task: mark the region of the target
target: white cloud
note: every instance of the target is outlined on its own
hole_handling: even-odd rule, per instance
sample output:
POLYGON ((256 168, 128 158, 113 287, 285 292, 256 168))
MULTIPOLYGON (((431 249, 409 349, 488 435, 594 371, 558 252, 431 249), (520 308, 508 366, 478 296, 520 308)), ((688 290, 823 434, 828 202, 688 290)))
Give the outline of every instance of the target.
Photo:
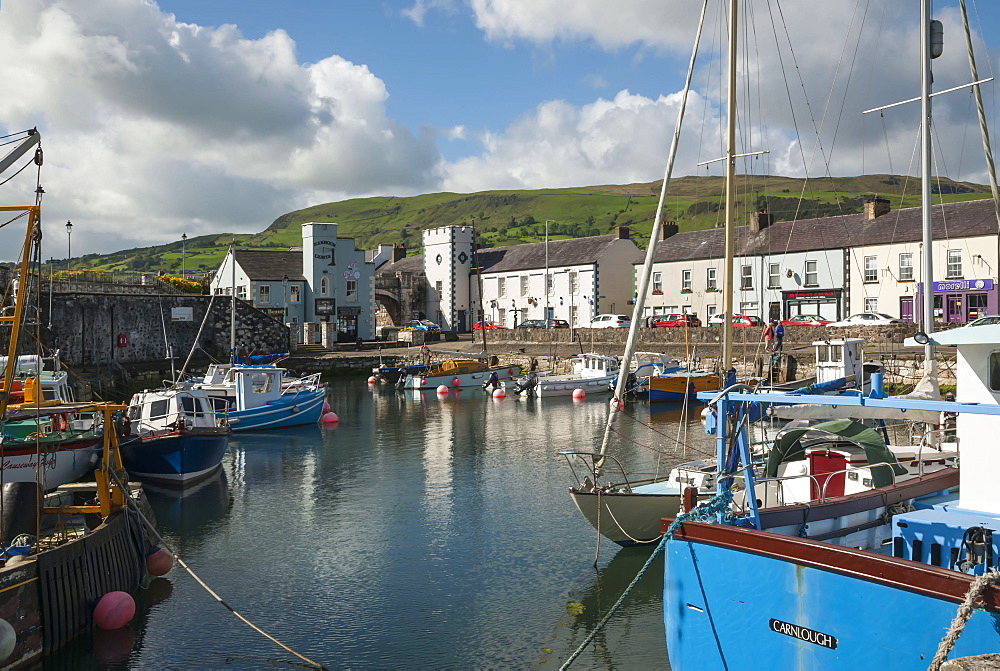
MULTIPOLYGON (((385 115, 387 92, 382 81, 366 68, 333 55, 313 65, 298 64, 292 39, 280 29, 257 40, 248 40, 233 26, 209 28, 180 23, 151 3, 138 0, 51 0, 35 2, 4 2, 0 33, 0 117, 9 131, 38 125, 48 161, 42 172, 46 218, 74 220, 74 254, 106 249, 145 245, 208 232, 261 230, 278 215, 303 205, 304 192, 332 198, 377 192, 417 192, 434 189, 439 158, 431 136, 416 137, 385 115)), ((22 193, 34 188, 17 179, 22 193)))

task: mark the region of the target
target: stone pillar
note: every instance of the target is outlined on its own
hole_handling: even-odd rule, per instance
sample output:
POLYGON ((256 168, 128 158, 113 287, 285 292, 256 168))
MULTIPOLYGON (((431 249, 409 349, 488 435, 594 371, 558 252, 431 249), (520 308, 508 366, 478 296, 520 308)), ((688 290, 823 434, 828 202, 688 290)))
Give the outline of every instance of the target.
POLYGON ((314 327, 314 323, 310 322, 303 322, 301 334, 300 343, 308 345, 314 344, 314 339, 313 335, 314 327))
POLYGON ((298 332, 296 323, 286 323, 285 325, 287 329, 287 342, 288 350, 291 354, 295 352, 299 343, 298 332))
POLYGON ((334 349, 337 342, 337 331, 335 322, 325 321, 327 322, 320 322, 321 338, 321 345, 327 349, 334 349))

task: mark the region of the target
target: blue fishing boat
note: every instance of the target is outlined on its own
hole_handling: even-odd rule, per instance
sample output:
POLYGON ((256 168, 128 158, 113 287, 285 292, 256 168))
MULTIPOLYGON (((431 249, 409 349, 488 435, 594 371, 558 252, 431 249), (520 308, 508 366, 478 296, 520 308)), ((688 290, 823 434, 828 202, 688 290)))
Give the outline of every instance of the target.
POLYGON ((212 401, 202 389, 169 389, 144 391, 133 395, 127 410, 128 432, 120 447, 123 464, 130 474, 140 480, 180 486, 186 486, 208 477, 219 469, 228 445, 230 430, 224 415, 217 413, 212 401))
POLYGON ((216 364, 210 366, 202 381, 181 387, 201 390, 209 396, 217 412, 225 413, 232 431, 242 431, 279 428, 317 423, 324 411, 326 389, 318 373, 302 377, 289 377, 287 369, 271 365, 250 365, 216 364))

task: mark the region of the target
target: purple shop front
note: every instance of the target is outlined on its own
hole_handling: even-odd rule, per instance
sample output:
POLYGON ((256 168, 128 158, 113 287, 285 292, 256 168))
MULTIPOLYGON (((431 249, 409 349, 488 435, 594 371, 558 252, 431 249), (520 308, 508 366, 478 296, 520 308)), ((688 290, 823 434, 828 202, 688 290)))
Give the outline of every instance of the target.
MULTIPOLYGON (((954 279, 934 282, 934 311, 935 321, 953 323, 968 323, 980 317, 998 313, 998 298, 997 286, 993 279, 954 279)), ((916 294, 912 297, 900 297, 900 318, 906 321, 922 321, 923 283, 918 283, 916 294)))

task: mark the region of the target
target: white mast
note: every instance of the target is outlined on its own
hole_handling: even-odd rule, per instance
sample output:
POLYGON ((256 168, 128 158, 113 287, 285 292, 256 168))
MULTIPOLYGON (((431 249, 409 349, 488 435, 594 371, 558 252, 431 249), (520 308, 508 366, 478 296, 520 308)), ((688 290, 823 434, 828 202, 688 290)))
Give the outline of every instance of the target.
POLYGON ((733 271, 735 240, 735 156, 736 134, 736 70, 737 56, 736 49, 738 0, 730 0, 729 61, 729 70, 727 100, 727 118, 728 124, 726 158, 725 247, 724 254, 725 262, 723 272, 723 309, 725 317, 723 321, 723 345, 720 363, 721 375, 724 380, 732 364, 732 319, 734 315, 734 284, 733 271))

